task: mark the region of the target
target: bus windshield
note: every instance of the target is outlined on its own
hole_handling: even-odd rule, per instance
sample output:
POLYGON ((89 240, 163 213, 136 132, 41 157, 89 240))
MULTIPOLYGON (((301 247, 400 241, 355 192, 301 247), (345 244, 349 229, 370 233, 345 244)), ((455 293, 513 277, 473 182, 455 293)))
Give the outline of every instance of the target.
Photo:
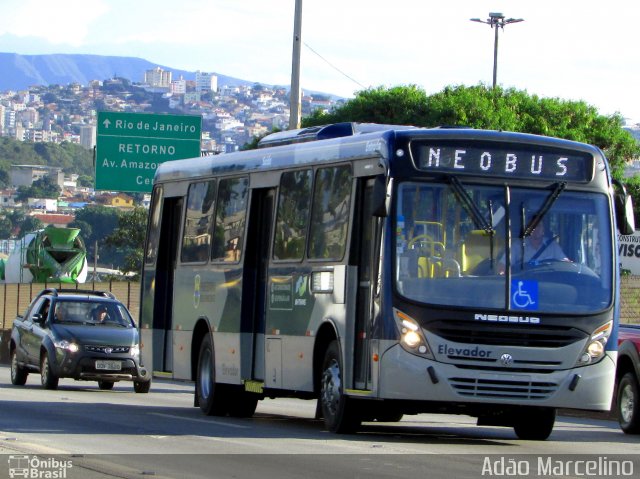
POLYGON ((613 255, 607 196, 595 193, 567 191, 564 184, 557 184, 548 189, 470 184, 454 180, 448 183, 403 182, 398 186, 396 202, 395 267, 396 290, 403 296, 413 301, 434 305, 530 312, 563 313, 592 313, 604 310, 613 300, 613 255))

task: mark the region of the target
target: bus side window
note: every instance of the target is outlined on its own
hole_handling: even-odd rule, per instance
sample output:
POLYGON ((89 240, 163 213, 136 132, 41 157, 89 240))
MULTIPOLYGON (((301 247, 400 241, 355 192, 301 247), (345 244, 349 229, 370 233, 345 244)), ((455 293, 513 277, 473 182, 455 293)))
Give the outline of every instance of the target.
POLYGON ((244 236, 249 183, 248 178, 233 178, 220 180, 218 190, 218 195, 216 211, 216 217, 211 254, 212 261, 223 262, 238 262, 241 256, 244 236))
POLYGON ((274 237, 274 260, 302 260, 304 255, 309 214, 311 193, 312 170, 298 170, 300 171, 284 172, 281 177, 279 199, 277 212, 276 229, 274 237))
POLYGON ((316 181, 314 187, 309 244, 309 257, 314 259, 341 260, 345 251, 351 204, 351 191, 352 181, 350 165, 339 166, 319 169, 316 174, 316 181))
POLYGON ((211 225, 213 212, 215 193, 215 181, 194 183, 189 186, 187 204, 187 209, 185 217, 184 232, 182 240, 181 257, 181 262, 203 262, 207 261, 211 240, 211 225))
POLYGON ((162 205, 163 191, 162 186, 157 186, 153 192, 153 197, 151 206, 151 210, 149 218, 147 248, 145 259, 145 263, 149 265, 154 264, 156 260, 159 242, 162 205))

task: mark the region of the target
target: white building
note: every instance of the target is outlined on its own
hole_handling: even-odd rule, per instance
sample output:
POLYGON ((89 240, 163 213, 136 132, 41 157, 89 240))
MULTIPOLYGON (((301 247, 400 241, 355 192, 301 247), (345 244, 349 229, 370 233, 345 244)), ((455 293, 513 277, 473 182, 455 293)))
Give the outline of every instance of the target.
POLYGON ((84 148, 88 149, 92 149, 96 144, 96 127, 93 125, 86 125, 81 127, 80 128, 80 143, 84 148))
POLYGON ((171 82, 171 93, 177 95, 182 95, 186 93, 187 88, 186 86, 187 84, 186 79, 185 81, 182 77, 178 80, 175 80, 171 82))
POLYGON ((172 71, 165 71, 159 67, 157 67, 154 69, 145 71, 144 78, 144 83, 150 86, 155 87, 166 88, 170 88, 172 80, 172 71))
POLYGON ((197 71, 196 72, 195 82, 196 86, 196 91, 200 92, 203 91, 211 91, 216 92, 218 87, 217 80, 218 82, 217 74, 197 71))

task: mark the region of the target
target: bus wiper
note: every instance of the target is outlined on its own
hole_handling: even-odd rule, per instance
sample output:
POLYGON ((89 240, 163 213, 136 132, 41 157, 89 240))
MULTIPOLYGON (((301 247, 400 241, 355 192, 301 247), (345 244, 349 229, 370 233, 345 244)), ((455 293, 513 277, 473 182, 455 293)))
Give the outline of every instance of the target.
MULTIPOLYGON (((566 186, 567 182, 558 182, 538 212, 537 211, 531 220, 523 230, 520 238, 523 239, 531 235, 546 214, 558 198, 566 186)), ((522 223, 524 226, 524 221, 522 223)))
MULTIPOLYGON (((485 232, 493 237, 495 231, 491 223, 486 220, 476 203, 475 203, 457 177, 452 176, 450 179, 450 183, 460 202, 472 219, 476 228, 484 230, 485 232)), ((492 211, 490 213, 492 217, 492 211)))
POLYGON ((493 226, 493 206, 492 201, 489 200, 488 204, 489 208, 489 221, 486 220, 478 206, 466 190, 457 177, 452 176, 450 179, 451 186, 458 199, 473 221, 476 228, 484 230, 490 239, 490 267, 492 271, 494 267, 494 246, 495 230, 493 226))

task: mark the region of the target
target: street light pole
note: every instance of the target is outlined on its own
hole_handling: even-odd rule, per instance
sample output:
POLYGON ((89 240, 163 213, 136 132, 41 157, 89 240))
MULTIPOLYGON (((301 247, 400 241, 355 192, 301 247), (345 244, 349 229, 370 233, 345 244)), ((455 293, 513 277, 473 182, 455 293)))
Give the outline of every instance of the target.
POLYGON ((300 76, 301 38, 302 8, 302 0, 295 0, 294 27, 292 61, 292 71, 290 91, 290 110, 289 129, 296 129, 300 128, 301 120, 301 95, 300 76))
POLYGON ((500 28, 504 29, 504 26, 510 24, 525 21, 522 19, 516 19, 512 18, 506 19, 502 13, 491 12, 487 20, 482 20, 478 18, 469 19, 472 21, 487 24, 491 26, 491 28, 495 28, 494 37, 494 53, 493 76, 493 88, 495 89, 497 82, 497 70, 498 48, 498 36, 499 38, 498 29, 500 28))

